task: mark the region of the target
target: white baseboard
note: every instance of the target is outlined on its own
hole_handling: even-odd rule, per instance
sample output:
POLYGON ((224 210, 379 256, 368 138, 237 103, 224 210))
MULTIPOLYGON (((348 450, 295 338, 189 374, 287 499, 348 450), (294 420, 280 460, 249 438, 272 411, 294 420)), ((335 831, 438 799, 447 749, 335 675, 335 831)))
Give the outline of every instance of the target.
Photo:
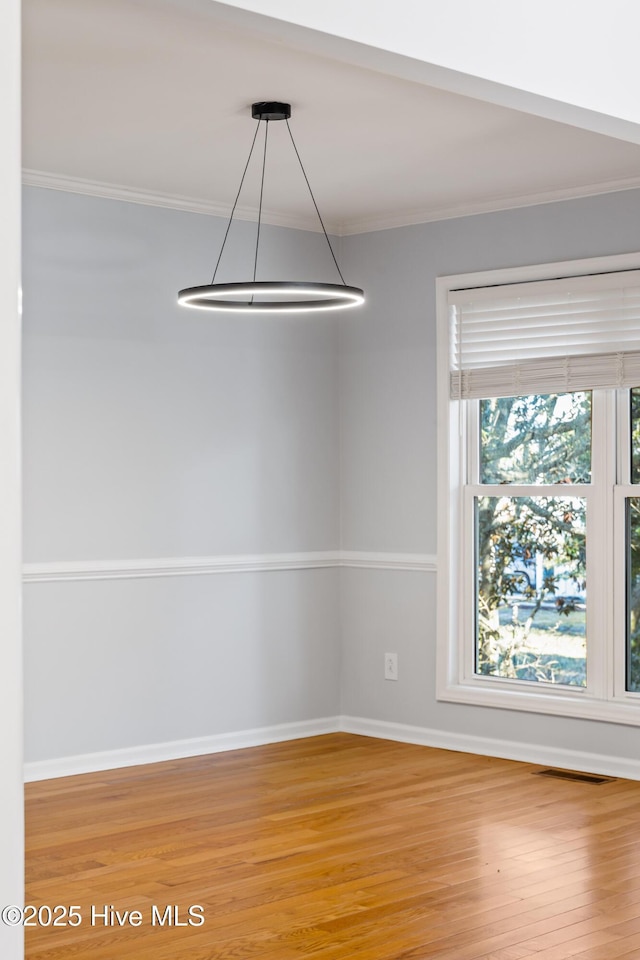
POLYGON ((640 760, 565 749, 549 746, 476 736, 350 716, 344 716, 340 718, 340 730, 343 732, 461 752, 531 763, 538 765, 635 780, 640 780, 640 760))
POLYGON ((24 782, 30 782, 158 762, 185 758, 322 735, 339 731, 339 717, 329 717, 210 736, 127 748, 26 763, 24 769, 24 782))
POLYGON ((444 749, 608 776, 640 780, 640 761, 626 758, 491 738, 487 738, 352 716, 338 716, 284 724, 204 737, 25 763, 25 781, 29 782, 216 753, 338 732, 342 732, 444 749))

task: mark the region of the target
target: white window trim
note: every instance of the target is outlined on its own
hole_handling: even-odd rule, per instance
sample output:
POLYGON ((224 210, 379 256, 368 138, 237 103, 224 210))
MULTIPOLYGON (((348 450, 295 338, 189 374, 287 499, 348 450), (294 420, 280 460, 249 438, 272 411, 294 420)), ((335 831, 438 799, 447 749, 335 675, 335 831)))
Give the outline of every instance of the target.
MULTIPOLYGON (((597 571, 608 583, 605 596, 615 608, 596 612, 603 641, 590 650, 588 669, 596 679, 585 688, 554 687, 532 688, 531 683, 468 674, 469 628, 474 563, 464 556, 462 525, 470 519, 465 516, 464 490, 469 452, 464 447, 466 402, 450 400, 450 343, 448 297, 451 290, 640 268, 640 253, 620 255, 447 276, 436 280, 437 342, 438 476, 438 551, 436 696, 437 700, 640 726, 640 694, 624 691, 625 605, 624 496, 640 495, 640 485, 628 485, 629 457, 618 463, 618 476, 627 480, 610 493, 615 503, 611 505, 619 547, 612 568, 597 571)), ((610 556, 614 534, 611 528, 587 533, 589 538, 605 538, 610 556)), ((624 418, 619 416, 619 441, 625 428, 624 418)), ((553 488, 537 489, 543 495, 551 495, 553 488)))

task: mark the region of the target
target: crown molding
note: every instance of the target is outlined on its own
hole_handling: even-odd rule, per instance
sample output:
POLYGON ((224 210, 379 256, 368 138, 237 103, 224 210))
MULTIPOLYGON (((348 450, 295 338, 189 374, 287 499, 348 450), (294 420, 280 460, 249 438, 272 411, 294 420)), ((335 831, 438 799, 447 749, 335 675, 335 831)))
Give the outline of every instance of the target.
MULTIPOLYGON (((22 181, 24 185, 78 194, 177 210, 228 219, 231 214, 232 206, 187 196, 157 193, 151 191, 136 189, 121 185, 49 173, 45 171, 24 168, 22 172, 22 181)), ((321 233, 322 229, 316 217, 306 217, 288 216, 263 208, 261 221, 271 225, 321 233)), ((258 218, 258 208, 237 206, 234 215, 237 219, 256 222, 258 218)), ((325 222, 329 234, 338 235, 336 225, 329 222, 325 222)))
POLYGON ((444 220, 489 213, 605 194, 640 188, 640 176, 547 191, 511 196, 498 196, 482 201, 465 203, 435 208, 417 208, 406 211, 397 216, 364 218, 346 221, 340 225, 337 235, 342 236, 356 235, 444 220))
MULTIPOLYGON (((433 208, 415 208, 391 217, 375 217, 347 220, 341 223, 326 222, 327 231, 334 236, 349 236, 474 215, 501 211, 640 188, 640 176, 534 193, 511 196, 497 196, 487 200, 433 208)), ((231 215, 231 206, 180 195, 163 194, 129 188, 125 186, 61 175, 25 168, 23 172, 23 181, 25 185, 160 207, 225 218, 231 215)), ((263 210, 262 221, 271 225, 316 232, 322 232, 317 219, 282 215, 273 211, 263 210)), ((258 210, 252 207, 237 207, 234 215, 240 220, 257 221, 258 210)))

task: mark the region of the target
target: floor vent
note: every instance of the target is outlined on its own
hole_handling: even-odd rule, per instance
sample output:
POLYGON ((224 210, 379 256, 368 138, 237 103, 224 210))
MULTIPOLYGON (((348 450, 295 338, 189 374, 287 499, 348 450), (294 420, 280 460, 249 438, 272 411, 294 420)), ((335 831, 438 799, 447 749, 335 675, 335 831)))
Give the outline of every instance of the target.
POLYGON ((614 782, 616 778, 575 772, 558 769, 547 769, 535 772, 537 775, 566 780, 595 784, 614 782))

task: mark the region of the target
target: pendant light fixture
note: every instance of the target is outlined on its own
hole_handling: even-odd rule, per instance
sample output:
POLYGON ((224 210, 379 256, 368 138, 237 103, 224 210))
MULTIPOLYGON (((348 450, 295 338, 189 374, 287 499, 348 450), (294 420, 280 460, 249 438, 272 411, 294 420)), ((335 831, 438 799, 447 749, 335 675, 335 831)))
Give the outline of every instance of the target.
POLYGON ((240 313, 296 313, 337 310, 356 306, 364 302, 364 290, 346 284, 333 250, 288 122, 291 115, 291 104, 279 102, 257 102, 252 104, 251 115, 258 122, 210 284, 182 289, 177 296, 181 305, 204 310, 240 313), (285 120, 289 136, 305 180, 341 283, 261 280, 256 280, 260 236, 267 150, 270 122, 285 120), (236 283, 216 283, 216 277, 238 201, 256 143, 262 121, 264 125, 264 147, 253 273, 252 280, 236 283))

